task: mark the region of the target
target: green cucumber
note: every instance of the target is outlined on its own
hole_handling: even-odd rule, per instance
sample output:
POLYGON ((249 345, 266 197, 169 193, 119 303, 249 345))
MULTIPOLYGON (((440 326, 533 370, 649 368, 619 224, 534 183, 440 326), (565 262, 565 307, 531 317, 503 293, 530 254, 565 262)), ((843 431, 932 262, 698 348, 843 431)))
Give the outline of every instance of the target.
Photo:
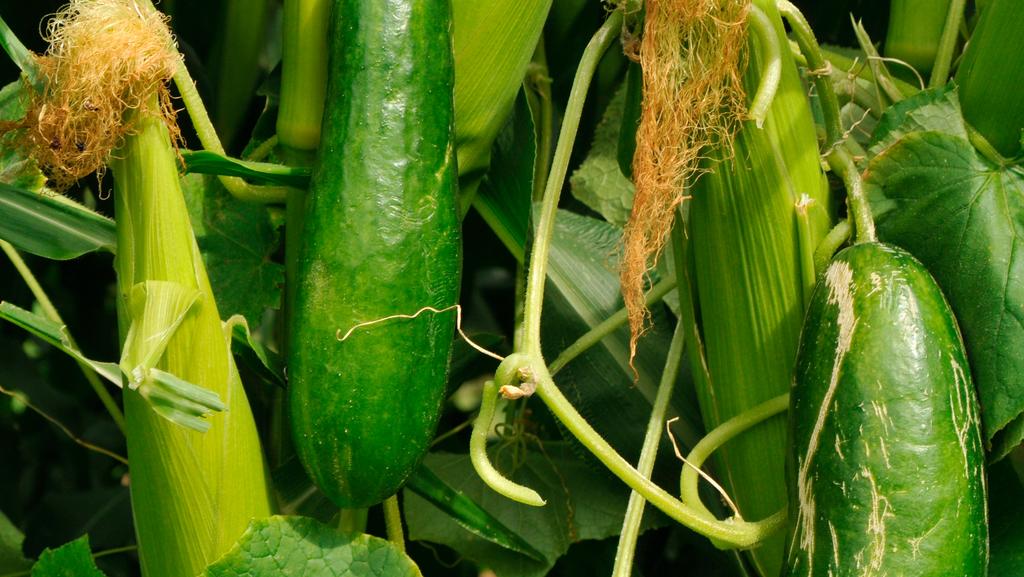
POLYGON ((442 404, 456 312, 424 312, 412 319, 395 318, 356 328, 345 340, 340 338, 356 325, 397 315, 412 315, 425 307, 446 308, 457 303, 461 268, 460 224, 456 211, 456 178, 453 142, 453 67, 449 2, 441 0, 337 0, 332 7, 328 84, 320 147, 312 179, 296 277, 295 310, 290 319, 291 342, 288 367, 291 426, 298 456, 314 481, 339 507, 366 507, 393 495, 416 467, 434 435, 442 404))
POLYGON ((789 489, 792 510, 786 576, 986 576, 988 557, 984 455, 977 402, 959 330, 944 297, 926 269, 906 251, 869 241, 844 250, 834 258, 813 294, 804 323, 791 397, 789 489))

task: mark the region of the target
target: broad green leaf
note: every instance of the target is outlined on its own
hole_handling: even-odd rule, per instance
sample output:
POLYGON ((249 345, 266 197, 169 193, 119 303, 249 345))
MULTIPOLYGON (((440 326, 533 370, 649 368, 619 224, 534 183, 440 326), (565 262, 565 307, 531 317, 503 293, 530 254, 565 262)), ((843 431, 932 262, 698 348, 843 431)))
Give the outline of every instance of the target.
MULTIPOLYGON (((575 541, 601 539, 617 534, 620 529, 630 490, 617 480, 576 459, 566 443, 545 443, 543 453, 531 450, 519 460, 519 467, 511 472, 514 448, 510 446, 491 452, 497 466, 515 480, 538 490, 548 500, 545 507, 527 507, 509 500, 487 487, 475 473, 467 455, 440 453, 428 454, 424 463, 446 483, 478 504, 511 530, 521 535, 546 558, 544 562, 535 561, 527 556, 504 548, 469 532, 428 502, 411 492, 406 491, 405 512, 410 538, 444 544, 454 549, 461 555, 493 570, 500 577, 538 577, 544 575, 575 541)), ((664 517, 647 518, 645 529, 664 517)))
POLYGON ((990 558, 989 575, 995 576, 1024 575, 1024 525, 1020 522, 1024 514, 1024 502, 1019 498, 1022 488, 1020 480, 1007 459, 988 468, 989 508, 989 537, 991 554, 990 558))
MULTIPOLYGON (((865 175, 865 187, 875 208, 880 239, 905 248, 925 264, 941 286, 958 319, 970 359, 981 403, 985 435, 993 459, 1001 458, 1024 438, 1024 261, 1020 256, 1024 247, 1024 171, 1019 167, 999 167, 982 158, 957 128, 961 124, 951 119, 946 130, 908 131, 870 160, 865 175)), ((949 119, 961 118, 955 100, 947 100, 943 106, 949 119)))
POLYGON ((626 86, 624 82, 610 102, 601 121, 596 128, 592 146, 586 158, 570 179, 572 193, 575 197, 602 216, 609 222, 619 227, 624 226, 631 211, 634 192, 634 184, 623 175, 618 162, 618 143, 625 103, 626 86))
POLYGON ((69 260, 90 252, 101 251, 114 252, 116 245, 115 225, 112 221, 67 198, 47 192, 32 192, 0 183, 0 239, 6 240, 20 250, 54 260, 69 260))
POLYGON ((957 91, 954 84, 946 87, 923 91, 892 105, 878 122, 871 138, 870 151, 872 155, 876 155, 903 137, 913 132, 932 131, 941 132, 964 139, 968 138, 967 128, 962 117, 957 113, 958 107, 957 91))
POLYGON ((478 193, 474 199, 473 206, 518 261, 523 262, 530 213, 536 151, 535 128, 525 94, 520 91, 509 119, 495 139, 490 156, 490 169, 481 181, 478 193))
POLYGON ((235 546, 220 559, 209 566, 203 574, 206 577, 247 577, 281 575, 291 575, 307 577, 419 577, 421 573, 412 561, 388 541, 365 534, 348 535, 310 518, 273 516, 268 518, 253 520, 235 546))
POLYGON ((244 178, 255 184, 278 185, 306 189, 309 184, 311 169, 307 167, 291 167, 272 163, 245 161, 229 157, 205 150, 198 151, 182 151, 181 155, 184 162, 185 173, 191 173, 213 175, 235 176, 244 178))
POLYGON ((0 302, 0 318, 18 326, 57 348, 76 360, 86 364, 102 377, 118 387, 122 386, 121 371, 117 364, 92 360, 84 356, 80 350, 72 345, 64 326, 44 317, 23 309, 7 302, 0 302))
POLYGON ((238 314, 244 316, 251 327, 260 326, 265 309, 279 307, 284 279, 284 267, 273 260, 279 243, 278 224, 272 220, 267 207, 237 200, 224 190, 216 178, 208 176, 186 175, 181 181, 194 231, 206 266, 222 319, 238 314))
POLYGON ((88 536, 83 536, 56 549, 45 549, 33 566, 31 572, 31 577, 104 577, 105 574, 96 567, 90 550, 88 536))
POLYGON ((19 572, 28 569, 33 563, 24 557, 22 546, 25 535, 0 511, 0 575, 19 572))
POLYGON ((407 481, 406 488, 432 504, 465 529, 477 536, 508 549, 524 554, 537 561, 543 562, 545 557, 518 534, 508 528, 462 492, 457 491, 443 481, 426 466, 420 466, 407 481))

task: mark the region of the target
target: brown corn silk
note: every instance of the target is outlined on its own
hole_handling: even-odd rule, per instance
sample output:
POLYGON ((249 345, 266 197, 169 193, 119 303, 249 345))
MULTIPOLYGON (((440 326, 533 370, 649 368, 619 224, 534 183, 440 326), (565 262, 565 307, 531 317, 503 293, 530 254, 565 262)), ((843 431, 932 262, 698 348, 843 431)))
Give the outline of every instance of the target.
POLYGON ((155 90, 161 104, 158 115, 164 117, 173 136, 178 135, 165 82, 172 77, 179 63, 164 16, 154 11, 142 11, 126 0, 74 0, 53 16, 46 25, 46 39, 50 45, 45 55, 37 59, 43 81, 42 92, 34 94, 27 116, 21 123, 6 128, 20 128, 21 147, 27 149, 50 179, 51 186, 61 190, 83 177, 104 167, 111 153, 133 129, 132 123, 125 122, 126 111, 140 109, 155 90))
POLYGON ((636 137, 637 147, 633 162, 633 177, 636 189, 631 216, 626 224, 620 278, 631 331, 631 359, 635 354, 637 340, 646 327, 649 314, 644 302, 644 288, 647 274, 666 242, 677 207, 683 200, 686 183, 702 173, 702 155, 709 144, 728 150, 735 129, 745 110, 745 98, 742 81, 742 64, 746 39, 746 14, 749 3, 744 0, 648 0, 639 54, 643 72, 643 105, 636 137))

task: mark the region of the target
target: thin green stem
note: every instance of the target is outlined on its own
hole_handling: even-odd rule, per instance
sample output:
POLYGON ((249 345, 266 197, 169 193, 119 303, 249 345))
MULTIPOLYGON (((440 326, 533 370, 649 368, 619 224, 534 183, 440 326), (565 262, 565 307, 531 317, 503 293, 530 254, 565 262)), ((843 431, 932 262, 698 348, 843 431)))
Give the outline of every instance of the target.
POLYGON ((366 528, 368 513, 368 509, 362 508, 351 509, 345 508, 339 509, 338 522, 338 528, 342 533, 353 534, 364 533, 366 528))
POLYGON ((843 181, 847 192, 848 211, 855 226, 855 243, 877 242, 877 237, 870 205, 866 197, 859 171, 851 157, 843 146, 835 146, 827 158, 831 169, 838 174, 843 181))
POLYGON ((813 31, 801 12, 787 0, 778 0, 778 8, 789 24, 805 58, 812 78, 817 89, 826 131, 826 150, 836 144, 842 137, 843 133, 837 97, 831 83, 830 79, 826 73, 829 69, 816 40, 813 31))
POLYGON ((490 460, 486 452, 487 440, 489 435, 499 396, 499 389, 494 380, 488 380, 483 387, 481 407, 473 428, 470 444, 470 456, 473 467, 483 482, 500 494, 517 502, 533 506, 543 506, 546 502, 536 491, 512 481, 496 470, 490 460))
POLYGON ((327 0, 284 0, 282 29, 283 33, 280 102, 277 123, 277 132, 283 146, 302 150, 315 150, 319 144, 326 89, 328 64, 327 33, 331 1, 327 0))
POLYGON ((701 467, 716 450, 743 432, 764 421, 787 410, 789 403, 789 393, 785 393, 749 409, 725 421, 702 438, 692 449, 688 455, 681 474, 681 496, 684 503, 700 510, 708 517, 714 518, 713 514, 703 505, 699 496, 698 488, 701 467))
POLYGON ((814 266, 816 274, 821 274, 828 266, 833 257, 840 247, 848 241, 852 233, 852 229, 848 218, 838 222, 819 243, 814 252, 814 266))
POLYGON ((523 348, 518 350, 534 353, 539 357, 541 353, 540 326, 544 287, 547 270, 547 260, 554 229, 554 224, 558 204, 587 93, 592 79, 603 54, 618 39, 624 17, 620 11, 614 11, 588 43, 578 66, 568 101, 550 173, 546 185, 540 217, 536 229, 527 280, 523 348))
MULTIPOLYGON (((549 365, 549 370, 552 375, 556 374, 566 365, 608 335, 625 324, 629 318, 626 308, 622 308, 592 328, 560 353, 558 357, 549 365)), ((648 308, 662 299, 672 290, 676 287, 676 279, 672 277, 663 280, 656 284, 647 294, 645 304, 648 308)))
MULTIPOLYGON (((666 412, 680 368, 685 340, 685 328, 682 323, 677 323, 670 345, 665 365, 653 405, 637 467, 638 472, 646 478, 650 478, 656 460, 659 443, 661 439, 666 412)), ((617 548, 612 577, 630 577, 635 551, 646 501, 638 492, 632 491, 629 500, 617 548)))
POLYGON ((575 409, 553 382, 539 355, 529 355, 530 367, 536 381, 536 391, 552 413, 575 438, 582 444, 616 476, 656 507, 685 526, 726 546, 742 548, 751 548, 784 527, 786 519, 786 511, 782 510, 761 521, 749 522, 736 519, 721 521, 707 518, 646 478, 634 468, 603 439, 575 409))
POLYGON ((764 61, 760 75, 760 83, 749 108, 749 115, 758 128, 762 127, 780 83, 782 70, 781 49, 777 34, 771 22, 765 13, 753 3, 748 13, 748 25, 760 45, 760 54, 764 61))
POLYGON ((125 546, 98 551, 93 554, 93 558, 99 558, 111 555, 119 554, 124 553, 133 552, 138 550, 138 545, 129 545, 125 546))
POLYGON ((243 160, 257 162, 261 161, 269 156, 270 154, 279 143, 279 137, 275 134, 261 143, 250 152, 243 160))
MULTIPOLYGON (((0 246, 12 263, 38 302, 45 316, 56 323, 66 326, 59 313, 48 296, 14 246, 0 239, 0 246)), ((92 369, 86 364, 82 362, 77 362, 84 376, 121 432, 125 434, 125 427, 124 416, 117 403, 92 369)), ((69 330, 65 329, 69 345, 77 349, 78 347, 69 330)))
POLYGON ((383 509, 388 539, 397 549, 403 552, 405 551, 405 542, 402 524, 402 518, 397 495, 393 495, 383 502, 383 509))
POLYGON ((958 39, 959 31, 963 18, 966 0, 951 0, 935 58, 929 83, 929 88, 936 88, 946 84, 958 39))

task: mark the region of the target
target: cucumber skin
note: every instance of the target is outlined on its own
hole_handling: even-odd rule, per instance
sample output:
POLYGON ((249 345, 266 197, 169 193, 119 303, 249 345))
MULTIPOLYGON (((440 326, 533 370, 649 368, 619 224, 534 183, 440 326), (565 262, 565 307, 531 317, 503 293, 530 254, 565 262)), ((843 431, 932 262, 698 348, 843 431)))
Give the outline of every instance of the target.
POLYGON ((456 167, 453 143, 453 64, 450 35, 450 6, 446 0, 338 0, 332 8, 328 89, 319 155, 314 169, 300 251, 288 366, 290 419, 297 455, 316 484, 341 508, 367 507, 396 493, 426 452, 436 430, 444 394, 456 312, 423 313, 414 320, 396 319, 355 330, 343 343, 337 337, 356 324, 398 314, 412 314, 427 306, 443 309, 457 303, 461 268, 460 222, 456 210, 456 167))
POLYGON ((791 519, 785 576, 985 576, 988 563, 987 513, 983 446, 978 408, 964 349, 952 312, 930 274, 910 253, 887 245, 868 243, 847 248, 836 256, 813 293, 801 337, 790 407, 790 446, 794 448, 788 467, 791 519), (820 410, 833 385, 827 409, 820 410))

